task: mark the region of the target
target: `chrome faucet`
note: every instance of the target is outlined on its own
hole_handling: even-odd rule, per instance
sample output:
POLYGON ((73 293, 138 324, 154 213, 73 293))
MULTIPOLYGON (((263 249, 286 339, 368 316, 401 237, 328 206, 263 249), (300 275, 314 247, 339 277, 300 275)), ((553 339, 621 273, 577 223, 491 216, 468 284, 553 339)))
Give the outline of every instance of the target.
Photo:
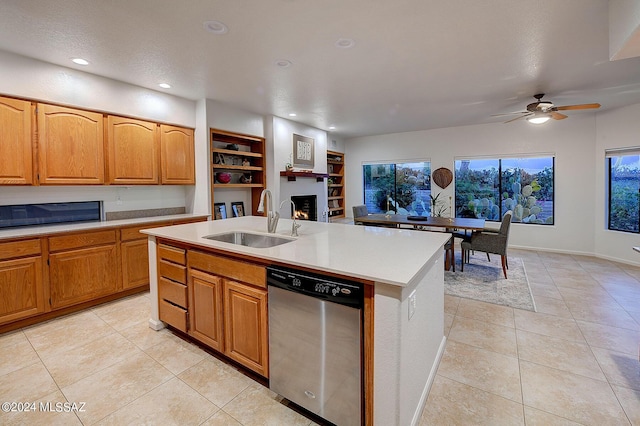
POLYGON ((264 202, 267 197, 267 210, 266 214, 267 218, 267 233, 275 233, 280 215, 273 210, 272 201, 272 194, 268 189, 264 189, 261 194, 260 198, 260 202, 257 210, 260 214, 264 212, 264 202))
POLYGON ((297 224, 296 219, 296 207, 294 202, 290 199, 286 200, 283 200, 280 205, 280 210, 284 204, 288 202, 292 204, 293 210, 292 218, 293 222, 292 227, 291 236, 298 236, 298 232, 296 231, 302 226, 299 224, 297 224))

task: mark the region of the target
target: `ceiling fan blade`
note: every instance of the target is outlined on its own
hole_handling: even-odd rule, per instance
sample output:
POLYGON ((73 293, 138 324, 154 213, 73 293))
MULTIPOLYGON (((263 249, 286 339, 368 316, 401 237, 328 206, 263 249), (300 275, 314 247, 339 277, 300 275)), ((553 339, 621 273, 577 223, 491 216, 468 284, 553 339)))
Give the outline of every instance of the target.
POLYGON ((503 123, 506 124, 515 121, 528 116, 533 114, 528 113, 512 119, 505 122, 503 123))
POLYGON ((527 111, 515 111, 517 112, 512 112, 499 114, 495 114, 491 115, 492 117, 507 116, 513 115, 516 114, 526 114, 529 112, 527 111))
POLYGON ((592 104, 588 104, 572 105, 555 107, 554 109, 555 111, 566 110, 575 110, 592 109, 596 109, 602 106, 598 103, 590 103, 592 104))
POLYGON ((551 118, 557 120, 561 120, 567 118, 568 116, 564 114, 552 111, 551 113, 550 111, 551 117, 551 118))

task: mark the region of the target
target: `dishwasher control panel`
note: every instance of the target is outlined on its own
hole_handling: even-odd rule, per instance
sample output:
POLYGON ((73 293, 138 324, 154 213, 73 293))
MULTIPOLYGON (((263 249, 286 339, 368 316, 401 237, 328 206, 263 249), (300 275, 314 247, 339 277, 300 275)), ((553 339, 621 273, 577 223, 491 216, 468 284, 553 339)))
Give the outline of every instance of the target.
POLYGON ((362 307, 364 296, 363 284, 353 281, 343 280, 316 274, 279 267, 267 267, 267 284, 273 286, 300 293, 313 297, 324 299, 328 301, 358 308, 362 307))

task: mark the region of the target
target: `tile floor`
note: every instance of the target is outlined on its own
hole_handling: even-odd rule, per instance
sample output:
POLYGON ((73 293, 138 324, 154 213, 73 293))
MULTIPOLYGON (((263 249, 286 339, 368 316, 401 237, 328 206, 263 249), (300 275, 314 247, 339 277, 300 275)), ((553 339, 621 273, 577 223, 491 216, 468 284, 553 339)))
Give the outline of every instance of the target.
MULTIPOLYGON (((511 250, 510 255, 523 258, 537 306, 536 313, 447 296, 445 302, 445 332, 449 339, 421 420, 421 425, 485 424, 490 425, 611 425, 640 424, 640 364, 637 359, 640 342, 640 268, 588 257, 511 250)), ((0 336, 0 401, 47 403, 86 403, 79 412, 0 412, 0 425, 51 425, 97 424, 102 425, 309 425, 315 423, 282 405, 275 394, 207 353, 164 330, 157 333, 148 328, 149 295, 142 294, 0 336)))

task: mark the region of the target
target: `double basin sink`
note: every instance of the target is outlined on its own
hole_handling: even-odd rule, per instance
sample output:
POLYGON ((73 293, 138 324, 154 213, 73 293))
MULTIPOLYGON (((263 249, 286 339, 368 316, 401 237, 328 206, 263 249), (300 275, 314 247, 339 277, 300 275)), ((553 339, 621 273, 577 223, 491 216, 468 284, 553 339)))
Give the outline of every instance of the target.
POLYGON ((219 234, 204 236, 203 238, 216 241, 257 248, 268 248, 278 246, 296 240, 278 236, 269 235, 240 231, 232 231, 219 234))

